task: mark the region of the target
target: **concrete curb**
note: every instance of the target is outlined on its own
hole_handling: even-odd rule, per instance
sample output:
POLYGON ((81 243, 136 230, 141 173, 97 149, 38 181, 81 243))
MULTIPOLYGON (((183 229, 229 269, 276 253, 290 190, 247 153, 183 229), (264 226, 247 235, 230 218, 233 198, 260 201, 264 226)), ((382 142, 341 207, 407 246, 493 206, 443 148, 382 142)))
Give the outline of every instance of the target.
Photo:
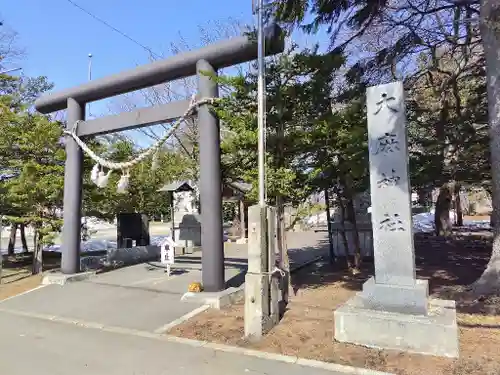
POLYGON ((204 341, 200 341, 189 339, 183 339, 179 341, 180 337, 165 335, 167 341, 173 342, 177 342, 192 346, 208 348, 217 351, 244 355, 263 359, 295 364, 306 367, 318 368, 329 371, 352 375, 395 375, 390 373, 344 365, 337 364, 302 358, 295 356, 291 356, 267 352, 220 344, 204 341))
POLYGON ((196 293, 192 292, 188 292, 181 296, 181 302, 197 303, 195 302, 201 303, 215 309, 220 309, 224 307, 229 306, 244 298, 244 283, 242 285, 236 288, 232 287, 224 290, 220 292, 211 293, 203 292, 196 293))
POLYGON ((65 274, 58 272, 49 273, 44 276, 42 280, 42 285, 48 285, 52 284, 63 285, 70 282, 74 282, 86 280, 96 275, 98 271, 86 271, 88 272, 83 272, 75 274, 65 274))
POLYGON ((306 367, 318 368, 329 371, 352 375, 395 375, 395 374, 373 370, 319 361, 302 358, 295 356, 291 356, 266 352, 238 347, 202 341, 187 339, 183 339, 189 341, 178 341, 179 337, 166 335, 167 341, 183 343, 189 345, 207 348, 217 351, 239 354, 248 356, 300 365, 306 367))
POLYGON ((298 358, 296 364, 304 366, 318 368, 323 369, 328 371, 332 371, 341 372, 346 374, 361 375, 395 375, 393 374, 369 369, 353 367, 353 366, 342 365, 320 361, 301 358, 298 358))
POLYGON ((184 315, 177 319, 158 328, 154 331, 157 334, 162 334, 168 331, 178 325, 181 324, 195 316, 201 313, 211 307, 210 305, 204 305, 184 315))
POLYGON ((57 316, 6 309, 0 307, 0 312, 42 320, 77 326, 82 328, 98 330, 111 333, 127 335, 164 341, 186 345, 193 347, 206 348, 215 351, 245 355, 246 356, 294 364, 306 367, 323 369, 323 370, 350 375, 395 375, 395 374, 373 370, 307 359, 298 357, 272 353, 232 346, 183 338, 175 336, 167 335, 115 326, 109 326, 94 322, 90 322, 57 316))

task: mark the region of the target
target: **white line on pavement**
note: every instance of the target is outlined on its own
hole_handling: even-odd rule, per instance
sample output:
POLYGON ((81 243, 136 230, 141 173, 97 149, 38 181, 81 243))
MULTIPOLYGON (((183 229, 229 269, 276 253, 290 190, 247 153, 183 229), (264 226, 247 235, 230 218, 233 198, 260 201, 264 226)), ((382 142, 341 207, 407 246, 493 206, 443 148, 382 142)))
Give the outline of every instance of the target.
POLYGON ((46 285, 40 285, 34 288, 23 292, 13 296, 5 298, 6 299, 0 300, 0 304, 7 301, 21 296, 32 292, 42 288, 48 285, 50 284, 48 284, 46 285))

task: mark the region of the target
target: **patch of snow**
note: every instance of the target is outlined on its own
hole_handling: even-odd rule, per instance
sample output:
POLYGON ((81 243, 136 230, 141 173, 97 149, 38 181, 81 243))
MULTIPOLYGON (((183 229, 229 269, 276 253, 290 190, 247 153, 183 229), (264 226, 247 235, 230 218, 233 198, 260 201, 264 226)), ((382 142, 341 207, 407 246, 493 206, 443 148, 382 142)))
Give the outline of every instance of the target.
MULTIPOLYGON (((430 212, 413 215, 413 227, 415 232, 421 232, 426 233, 434 231, 434 216, 435 212, 433 208, 430 212)), ((490 220, 464 220, 464 227, 472 229, 490 229, 490 220)), ((455 211, 451 210, 450 213, 450 219, 453 223, 456 219, 456 215, 455 211)))
MULTIPOLYGON (((323 224, 326 225, 327 221, 327 216, 325 211, 319 213, 305 218, 304 220, 307 225, 319 225, 323 224)), ((331 210, 330 211, 331 216, 333 216, 335 211, 331 210)))
MULTIPOLYGON (((430 212, 421 213, 413 215, 413 228, 414 232, 427 233, 434 231, 434 214, 435 212, 433 208, 430 212)), ((312 226, 315 225, 326 225, 327 221, 326 212, 323 212, 316 215, 312 215, 303 219, 307 224, 312 226)), ((473 229, 489 229, 490 225, 489 220, 464 220, 464 226, 473 229)), ((450 213, 450 219, 453 223, 456 219, 456 215, 455 211, 451 210, 450 213)))
POLYGON ((100 219, 93 217, 82 217, 82 223, 86 222, 87 226, 90 231, 109 230, 116 230, 116 225, 100 219))

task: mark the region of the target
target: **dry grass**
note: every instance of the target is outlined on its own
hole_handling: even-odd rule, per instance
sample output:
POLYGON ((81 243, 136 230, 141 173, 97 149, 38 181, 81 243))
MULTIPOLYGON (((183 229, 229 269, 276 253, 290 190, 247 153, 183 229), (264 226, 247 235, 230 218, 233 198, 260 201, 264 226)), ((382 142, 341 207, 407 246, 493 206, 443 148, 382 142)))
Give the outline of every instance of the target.
MULTIPOLYGON (((42 275, 31 275, 32 261, 32 253, 24 253, 22 254, 17 254, 14 256, 4 256, 3 262, 2 277, 0 284, 0 301, 7 298, 17 295, 32 289, 40 285, 42 279, 42 275)), ((44 252, 44 270, 48 270, 58 268, 60 264, 60 255, 56 253, 44 252)))
POLYGON ((377 350, 333 341, 333 311, 353 295, 371 273, 367 266, 362 274, 354 277, 346 272, 332 269, 329 265, 316 265, 302 270, 294 276, 294 287, 296 294, 292 299, 282 320, 264 339, 257 343, 251 343, 243 340, 243 305, 236 305, 224 310, 208 310, 185 323, 172 329, 169 334, 184 337, 246 347, 265 351, 378 370, 404 375, 500 375, 500 316, 496 315, 500 310, 500 298, 496 297, 473 299, 464 291, 464 287, 478 276, 488 259, 488 240, 470 242, 465 243, 463 238, 452 241, 433 240, 432 237, 423 236, 416 241, 418 269, 420 277, 429 279, 432 293, 438 298, 455 298, 457 302, 460 346, 460 359, 451 359, 407 353, 390 350, 377 350))
POLYGON ((456 375, 500 375, 500 317, 482 317, 459 314, 460 332, 460 359, 456 360, 400 352, 389 350, 376 350, 333 341, 333 310, 355 293, 340 282, 331 285, 305 290, 293 298, 288 311, 278 326, 273 329, 261 342, 255 343, 246 342, 243 338, 243 305, 237 305, 221 311, 209 310, 199 315, 188 322, 173 329, 169 334, 190 338, 246 347, 276 353, 390 372, 403 375, 451 374, 456 375), (474 326, 470 327, 461 326, 465 324, 474 326))
POLYGON ((42 279, 42 275, 27 275, 22 278, 12 281, 0 284, 0 301, 5 299, 22 293, 35 288, 40 285, 42 279))

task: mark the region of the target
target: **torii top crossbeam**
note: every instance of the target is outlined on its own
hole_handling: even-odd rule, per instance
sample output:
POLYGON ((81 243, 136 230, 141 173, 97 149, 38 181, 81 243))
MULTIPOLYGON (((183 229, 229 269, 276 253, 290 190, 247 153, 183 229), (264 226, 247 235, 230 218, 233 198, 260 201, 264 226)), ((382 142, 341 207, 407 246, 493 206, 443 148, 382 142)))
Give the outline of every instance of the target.
MULTIPOLYGON (((181 53, 169 58, 140 66, 136 68, 89 82, 79 86, 41 96, 35 103, 36 109, 42 113, 48 113, 67 108, 67 98, 71 98, 83 104, 152 86, 166 82, 194 75, 196 74, 196 63, 200 60, 206 60, 215 70, 253 60, 257 57, 256 41, 251 35, 244 35, 204 47, 197 50, 181 53)), ((266 54, 274 54, 284 51, 284 40, 281 29, 278 25, 274 24, 265 29, 266 49, 266 54)))

